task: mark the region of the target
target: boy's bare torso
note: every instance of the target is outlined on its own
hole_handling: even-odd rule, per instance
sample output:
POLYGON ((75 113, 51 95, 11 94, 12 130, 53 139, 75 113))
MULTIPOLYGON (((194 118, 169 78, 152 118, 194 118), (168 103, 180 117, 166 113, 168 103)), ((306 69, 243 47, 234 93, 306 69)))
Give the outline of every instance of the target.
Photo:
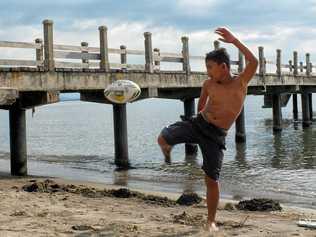
POLYGON ((201 112, 204 118, 209 122, 215 125, 220 128, 228 130, 234 122, 238 116, 242 108, 245 97, 247 93, 247 85, 244 85, 239 77, 234 77, 231 81, 225 82, 217 82, 211 79, 208 79, 205 86, 207 90, 208 98, 204 107, 201 112))

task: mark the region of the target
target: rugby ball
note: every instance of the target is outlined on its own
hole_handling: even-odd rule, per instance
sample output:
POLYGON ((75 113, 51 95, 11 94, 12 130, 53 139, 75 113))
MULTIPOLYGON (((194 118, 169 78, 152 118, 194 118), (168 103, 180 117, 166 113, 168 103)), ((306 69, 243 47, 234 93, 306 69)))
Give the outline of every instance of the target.
POLYGON ((138 98, 141 92, 140 88, 137 84, 132 81, 128 80, 117 80, 111 84, 107 86, 108 87, 104 90, 104 94, 106 98, 110 101, 114 103, 122 104, 133 101, 134 100, 138 98))

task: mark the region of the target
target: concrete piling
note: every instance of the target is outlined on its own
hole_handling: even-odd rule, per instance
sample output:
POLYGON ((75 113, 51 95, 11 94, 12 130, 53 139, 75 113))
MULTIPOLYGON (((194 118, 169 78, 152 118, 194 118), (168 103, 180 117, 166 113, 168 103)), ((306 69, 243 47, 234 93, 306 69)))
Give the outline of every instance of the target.
MULTIPOLYGON (((195 107, 194 98, 189 98, 191 99, 185 99, 184 102, 184 119, 187 120, 191 118, 195 113, 195 107)), ((185 154, 190 156, 191 155, 196 155, 198 151, 198 146, 195 144, 185 144, 185 154)))
POLYGON ((113 113, 114 131, 115 153, 115 164, 120 168, 129 168, 128 147, 127 124, 126 108, 126 104, 113 104, 113 113))
POLYGON ((276 132, 282 131, 282 112, 281 107, 280 94, 273 94, 272 99, 273 118, 273 131, 276 132))
POLYGON ((246 141, 245 124, 245 116, 244 107, 243 107, 235 123, 235 131, 236 129, 235 136, 235 142, 238 143, 245 143, 246 141))
MULTIPOLYGON (((246 142, 245 122, 245 118, 244 107, 243 107, 235 123, 235 142, 238 143, 242 143, 246 142)), ((239 51, 238 69, 238 72, 241 73, 244 69, 244 59, 243 55, 241 51, 239 51)))
POLYGON ((302 126, 305 127, 309 127, 311 125, 310 114, 309 96, 309 94, 305 92, 304 91, 301 95, 302 109, 302 126))
POLYGON ((26 122, 25 109, 23 109, 18 101, 12 105, 9 110, 10 143, 11 165, 11 175, 18 176, 27 176, 27 155, 26 132, 26 122))
MULTIPOLYGON (((115 163, 118 168, 125 169, 129 168, 130 164, 129 165, 128 148, 128 142, 127 125, 127 121, 126 104, 113 104, 113 110, 114 132, 115 154, 115 163)), ((120 48, 121 52, 120 56, 122 67, 122 71, 126 71, 127 70, 126 65, 127 61, 126 46, 121 44, 120 48)))
POLYGON ((297 94, 294 94, 292 95, 293 99, 292 97, 293 101, 293 120, 296 121, 298 120, 298 111, 297 98, 297 94))
POLYGON ((312 97, 312 93, 309 93, 309 108, 310 116, 310 120, 313 121, 313 106, 312 97))

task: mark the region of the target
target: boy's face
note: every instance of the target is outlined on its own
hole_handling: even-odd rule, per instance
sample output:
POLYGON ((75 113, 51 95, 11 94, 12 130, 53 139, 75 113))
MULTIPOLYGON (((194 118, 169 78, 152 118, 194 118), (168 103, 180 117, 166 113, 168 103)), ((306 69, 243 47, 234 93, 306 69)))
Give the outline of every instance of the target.
POLYGON ((206 61, 206 65, 207 73, 208 77, 216 80, 220 80, 223 79, 226 74, 230 72, 229 71, 227 65, 224 63, 219 64, 216 62, 212 60, 208 60, 206 61))

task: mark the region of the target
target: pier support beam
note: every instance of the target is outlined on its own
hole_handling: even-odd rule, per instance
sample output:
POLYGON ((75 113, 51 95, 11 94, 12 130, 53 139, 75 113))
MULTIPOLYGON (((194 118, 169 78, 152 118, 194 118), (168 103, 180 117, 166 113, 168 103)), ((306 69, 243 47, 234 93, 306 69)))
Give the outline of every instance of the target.
MULTIPOLYGON (((246 141, 245 125, 244 106, 243 107, 236 121, 235 122, 235 142, 238 143, 245 143, 246 141)), ((239 56, 238 65, 238 72, 240 73, 244 71, 244 58, 243 54, 239 49, 239 51, 238 58, 239 56)))
POLYGON ((282 113, 280 99, 280 94, 273 94, 272 99, 273 118, 273 131, 276 132, 282 131, 282 113))
POLYGON ((293 120, 296 121, 298 120, 298 111, 297 98, 297 94, 294 94, 292 95, 293 99, 293 120))
POLYGON ((310 94, 302 92, 304 93, 301 94, 302 106, 302 115, 303 127, 309 127, 311 125, 310 114, 309 96, 309 95, 310 94))
POLYGON ((27 176, 27 155, 26 132, 26 124, 25 109, 23 109, 18 101, 10 107, 9 113, 10 133, 10 143, 11 165, 11 175, 18 176, 27 176))
POLYGON ((313 121, 313 104, 312 97, 312 93, 310 93, 309 96, 309 107, 310 117, 310 121, 313 121))
MULTIPOLYGON (((189 98, 191 99, 185 99, 184 102, 184 119, 186 120, 192 117, 195 113, 195 107, 194 98, 189 98)), ((191 155, 196 155, 198 151, 198 146, 195 144, 185 144, 185 154, 190 156, 191 155)))
POLYGON ((245 143, 246 141, 245 124, 245 118, 244 111, 244 107, 243 107, 235 123, 235 142, 238 143, 245 143))
POLYGON ((115 164, 119 167, 117 168, 122 168, 124 169, 129 167, 128 150, 128 146, 127 127, 126 106, 126 104, 113 104, 113 111, 114 131, 115 153, 115 164))

